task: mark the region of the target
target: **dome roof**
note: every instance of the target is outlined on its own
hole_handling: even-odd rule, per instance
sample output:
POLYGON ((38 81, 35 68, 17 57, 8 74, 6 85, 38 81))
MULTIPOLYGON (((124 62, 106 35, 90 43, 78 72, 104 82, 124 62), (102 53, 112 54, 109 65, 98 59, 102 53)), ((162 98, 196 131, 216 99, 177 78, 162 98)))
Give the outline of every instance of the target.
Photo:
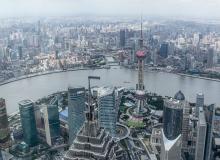
POLYGON ((177 100, 185 100, 185 98, 184 94, 180 91, 179 91, 175 94, 174 98, 177 100))

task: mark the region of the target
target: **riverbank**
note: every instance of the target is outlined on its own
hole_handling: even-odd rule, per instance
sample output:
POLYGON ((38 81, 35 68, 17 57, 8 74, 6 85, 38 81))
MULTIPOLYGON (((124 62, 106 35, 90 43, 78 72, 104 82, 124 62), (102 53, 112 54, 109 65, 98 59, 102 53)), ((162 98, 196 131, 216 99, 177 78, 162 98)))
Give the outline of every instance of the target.
POLYGON ((164 70, 154 70, 151 69, 147 71, 156 72, 161 72, 173 74, 181 76, 194 78, 208 80, 213 81, 220 82, 220 79, 210 78, 197 75, 193 75, 189 74, 181 73, 172 72, 164 70))
MULTIPOLYGON (((12 78, 3 82, 0 83, 0 86, 11 83, 17 81, 21 80, 35 77, 40 76, 52 74, 56 73, 67 72, 72 71, 87 70, 91 70, 91 68, 75 68, 75 69, 59 70, 50 71, 35 73, 36 74, 31 74, 15 78, 12 78)), ((96 67, 98 68, 94 68, 97 69, 104 69, 100 67, 96 67)))
MULTIPOLYGON (((78 68, 63 70, 58 70, 42 72, 28 75, 22 76, 17 78, 13 78, 0 83, 0 86, 14 82, 21 80, 35 77, 40 76, 52 74, 57 73, 65 72, 76 71, 83 70, 100 69, 105 69, 101 67, 92 68, 88 68, 84 67, 85 68, 78 68)), ((196 75, 185 74, 183 73, 168 72, 164 70, 149 70, 147 71, 156 72, 163 72, 167 73, 174 74, 181 76, 195 78, 207 80, 213 81, 220 82, 220 79, 216 79, 212 78, 204 77, 196 75)))
POLYGON ((187 74, 179 73, 172 73, 174 74, 182 76, 196 78, 201 79, 214 81, 219 82, 220 82, 220 79, 217 79, 205 77, 194 75, 187 74))

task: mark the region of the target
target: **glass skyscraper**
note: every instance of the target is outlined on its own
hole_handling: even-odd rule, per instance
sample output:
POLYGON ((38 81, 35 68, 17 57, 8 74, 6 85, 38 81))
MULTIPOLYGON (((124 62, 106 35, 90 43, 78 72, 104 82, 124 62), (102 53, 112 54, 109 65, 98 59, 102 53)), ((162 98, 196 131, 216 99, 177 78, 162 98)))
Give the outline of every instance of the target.
POLYGON ((183 109, 181 103, 177 100, 166 100, 164 103, 163 123, 163 125, 164 133, 166 137, 166 138, 170 140, 174 140, 176 138, 181 134, 182 130, 182 125, 183 113, 183 109))
POLYGON ((53 145, 53 143, 56 139, 57 138, 60 136, 60 126, 59 117, 58 106, 56 105, 49 105, 44 108, 44 118, 45 126, 46 136, 46 140, 49 145, 53 145))
POLYGON ((10 134, 8 124, 8 120, 5 101, 3 98, 0 98, 0 149, 3 148, 7 147, 5 148, 7 148, 9 144, 8 143, 8 142, 10 138, 10 134))
POLYGON ((116 129, 117 115, 116 97, 115 90, 112 88, 102 87, 104 88, 100 88, 98 92, 99 92, 98 101, 98 118, 100 126, 104 128, 108 131, 110 132, 111 136, 115 136, 116 129))
POLYGON ((181 134, 182 130, 183 110, 183 105, 182 101, 177 100, 170 98, 172 99, 165 99, 164 102, 163 121, 162 137, 161 152, 160 154, 161 160, 169 160, 173 159, 177 160, 181 159, 181 139, 182 135, 181 134))
POLYGON ((24 100, 20 102, 19 101, 19 106, 21 121, 23 132, 24 142, 30 146, 31 147, 37 145, 38 141, 37 134, 38 136, 37 132, 35 116, 34 111, 34 103, 30 100, 24 100))
POLYGON ((69 144, 72 144, 74 139, 75 139, 77 132, 79 131, 83 124, 85 119, 84 113, 85 111, 85 88, 83 87, 78 87, 74 88, 70 87, 68 89, 68 117, 69 135, 69 144))

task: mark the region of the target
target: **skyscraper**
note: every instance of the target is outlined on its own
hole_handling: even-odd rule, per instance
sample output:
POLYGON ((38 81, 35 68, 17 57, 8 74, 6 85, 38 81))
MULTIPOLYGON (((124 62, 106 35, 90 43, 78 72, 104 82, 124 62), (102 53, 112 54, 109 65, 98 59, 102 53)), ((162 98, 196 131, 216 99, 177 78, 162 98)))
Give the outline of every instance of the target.
POLYGON ((205 159, 212 159, 212 153, 211 155, 212 149, 212 145, 213 133, 214 119, 215 105, 213 104, 210 105, 205 108, 205 116, 207 124, 206 140, 205 151, 205 159))
POLYGON ((30 146, 31 147, 37 145, 38 141, 37 135, 37 131, 35 118, 34 109, 34 103, 30 100, 24 100, 19 102, 19 106, 21 122, 23 131, 24 142, 30 146))
POLYGON ((126 33, 124 29, 121 29, 120 32, 120 47, 124 48, 125 46, 126 41, 125 43, 126 39, 125 33, 126 33))
POLYGON ((43 109, 44 116, 44 120, 46 136, 46 140, 49 146, 53 145, 57 137, 58 138, 60 135, 60 126, 59 117, 58 106, 56 105, 48 105, 43 108, 44 110, 43 109))
POLYGON ((182 128, 182 150, 183 152, 187 152, 188 146, 187 148, 188 143, 188 139, 189 127, 189 117, 190 119, 189 115, 190 109, 189 105, 187 101, 185 101, 185 97, 183 93, 180 91, 179 91, 175 94, 174 98, 177 100, 181 101, 183 104, 183 113, 182 128))
POLYGON ((0 149, 3 149, 9 147, 10 131, 9 132, 8 120, 5 101, 3 98, 0 98, 0 149))
POLYGON ((201 107, 202 109, 204 105, 204 94, 202 93, 198 93, 196 97, 196 117, 199 117, 199 113, 201 107))
POLYGON ((195 160, 203 160, 204 158, 206 138, 206 132, 207 126, 205 118, 205 115, 203 109, 201 108, 199 112, 199 120, 197 124, 197 134, 196 145, 195 156, 195 160))
POLYGON ((175 100, 171 98, 172 99, 165 99, 164 103, 163 120, 162 138, 161 153, 161 160, 177 160, 181 159, 181 135, 182 129, 183 109, 183 105, 181 101, 177 100, 175 100))
POLYGON ((163 58, 167 58, 168 56, 168 43, 162 43, 160 48, 160 52, 159 52, 161 57, 163 58))
POLYGON ((92 104, 90 97, 91 92, 90 87, 90 78, 93 79, 98 79, 98 77, 90 77, 89 80, 89 85, 88 106, 88 111, 86 111, 86 118, 84 123, 82 127, 77 134, 75 139, 69 149, 64 156, 64 160, 117 160, 126 160, 126 157, 122 148, 117 145, 117 144, 109 134, 110 133, 106 132, 104 128, 100 128, 99 124, 96 119, 94 113, 94 107, 92 104))
POLYGON ((84 115, 85 109, 85 88, 83 87, 78 87, 74 88, 70 87, 68 89, 68 117, 69 135, 69 144, 72 144, 73 140, 74 140, 77 133, 83 124, 85 119, 84 115))
POLYGON ((22 46, 18 46, 18 51, 19 59, 21 60, 23 56, 22 46))
POLYGON ((102 87, 104 88, 99 89, 98 98, 98 119, 100 126, 104 128, 108 131, 109 131, 110 135, 114 137, 116 132, 116 128, 117 116, 118 112, 117 114, 116 94, 114 88, 102 87))
POLYGON ((213 67, 214 59, 214 49, 213 48, 209 48, 208 51, 207 55, 208 53, 207 61, 207 68, 212 68, 213 67))

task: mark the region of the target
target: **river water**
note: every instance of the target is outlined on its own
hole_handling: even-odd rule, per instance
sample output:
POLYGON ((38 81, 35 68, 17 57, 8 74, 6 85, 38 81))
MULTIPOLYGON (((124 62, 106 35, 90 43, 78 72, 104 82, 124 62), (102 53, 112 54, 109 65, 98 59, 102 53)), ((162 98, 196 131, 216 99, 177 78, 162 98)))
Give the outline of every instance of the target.
MULTIPOLYGON (((7 109, 8 113, 15 112, 18 108, 18 102, 24 99, 30 99, 35 100, 53 93, 59 91, 67 90, 68 86, 83 86, 87 87, 87 78, 89 75, 100 76, 102 80, 98 81, 93 81, 91 85, 106 86, 118 86, 131 87, 135 88, 137 81, 137 71, 123 68, 118 67, 120 66, 116 66, 109 69, 85 70, 71 71, 51 74, 30 78, 21 80, 0 86, 0 97, 5 98, 6 100, 7 109)), ((173 96, 178 90, 182 90, 185 95, 186 99, 195 103, 196 93, 201 92, 205 94, 205 104, 215 103, 220 107, 220 82, 189 77, 182 76, 169 73, 159 72, 150 72, 146 72, 144 77, 145 87, 148 91, 157 93, 164 96, 173 96)))

